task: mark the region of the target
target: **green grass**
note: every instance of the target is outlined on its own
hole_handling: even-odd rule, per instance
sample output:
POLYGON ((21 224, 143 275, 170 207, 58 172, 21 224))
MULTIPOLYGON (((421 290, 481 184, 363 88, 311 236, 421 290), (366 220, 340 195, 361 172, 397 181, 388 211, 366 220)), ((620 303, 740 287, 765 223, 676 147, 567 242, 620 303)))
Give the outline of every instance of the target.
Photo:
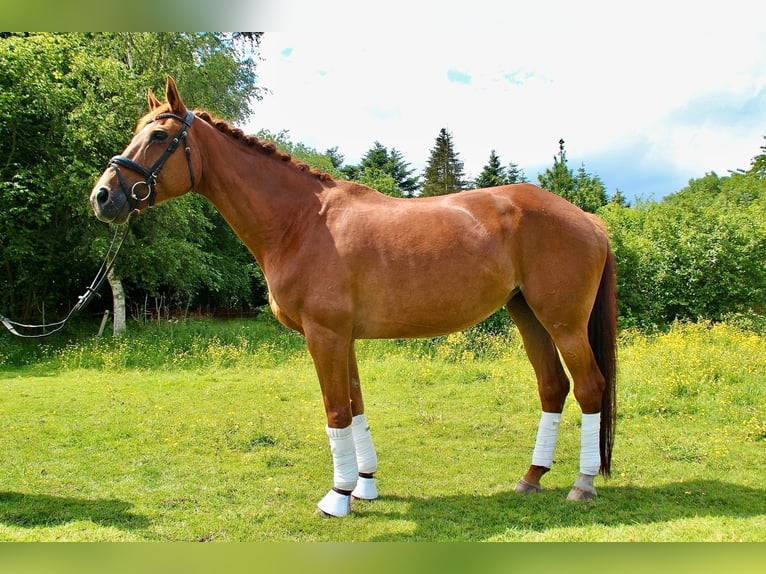
POLYGON ((41 348, 0 339, 0 518, 0 540, 195 541, 243 540, 358 541, 450 540, 493 541, 667 541, 766 540, 766 337, 728 325, 678 325, 659 335, 624 332, 620 341, 619 414, 612 479, 597 479, 598 499, 583 504, 564 501, 578 470, 579 412, 572 397, 566 405, 554 469, 544 479, 545 490, 538 496, 518 497, 512 489, 529 464, 540 410, 532 373, 517 336, 489 337, 476 331, 428 341, 360 341, 357 348, 368 413, 379 454, 379 501, 355 503, 354 514, 344 519, 324 520, 314 513, 315 504, 330 486, 332 472, 321 399, 312 364, 299 337, 263 321, 217 323, 206 321, 141 329, 119 340, 47 343, 41 348))

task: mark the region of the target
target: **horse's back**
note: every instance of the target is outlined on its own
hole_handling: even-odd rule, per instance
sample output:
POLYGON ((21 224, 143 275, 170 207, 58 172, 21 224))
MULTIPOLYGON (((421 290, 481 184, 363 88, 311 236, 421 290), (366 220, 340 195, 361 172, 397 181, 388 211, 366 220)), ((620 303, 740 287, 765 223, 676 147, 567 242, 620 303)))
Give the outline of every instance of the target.
POLYGON ((346 193, 341 189, 335 191, 336 199, 327 211, 327 225, 333 238, 333 251, 338 263, 324 266, 345 269, 343 276, 353 302, 357 337, 431 336, 463 328, 483 319, 507 302, 517 290, 545 281, 544 273, 555 281, 559 277, 570 279, 570 267, 601 256, 588 254, 599 232, 589 216, 561 198, 529 183, 468 191, 437 197, 406 199, 391 198, 357 187, 346 193))

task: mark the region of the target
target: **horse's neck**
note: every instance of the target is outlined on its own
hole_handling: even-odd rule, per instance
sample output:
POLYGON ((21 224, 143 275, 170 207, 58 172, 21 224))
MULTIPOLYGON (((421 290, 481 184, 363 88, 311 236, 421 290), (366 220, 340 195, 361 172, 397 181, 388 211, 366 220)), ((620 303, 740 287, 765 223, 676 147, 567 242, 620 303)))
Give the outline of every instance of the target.
POLYGON ((279 250, 293 224, 312 213, 318 213, 318 192, 323 188, 319 180, 303 173, 291 163, 275 159, 261 152, 240 144, 224 134, 211 130, 214 134, 207 141, 203 150, 204 164, 203 177, 197 191, 209 199, 263 267, 270 255, 279 250))

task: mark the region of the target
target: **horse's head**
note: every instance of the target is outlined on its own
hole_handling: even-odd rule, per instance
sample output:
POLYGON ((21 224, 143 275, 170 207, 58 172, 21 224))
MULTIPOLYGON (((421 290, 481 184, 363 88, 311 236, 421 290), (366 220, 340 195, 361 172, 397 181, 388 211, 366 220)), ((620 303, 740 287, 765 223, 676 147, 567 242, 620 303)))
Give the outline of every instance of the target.
POLYGON ((188 135, 195 115, 186 109, 172 78, 168 77, 166 88, 166 103, 159 102, 152 92, 148 91, 149 113, 139 121, 133 139, 121 155, 113 157, 91 192, 90 199, 94 212, 100 220, 111 223, 124 223, 132 212, 141 211, 152 205, 183 194, 194 187, 197 162, 193 161, 188 135))

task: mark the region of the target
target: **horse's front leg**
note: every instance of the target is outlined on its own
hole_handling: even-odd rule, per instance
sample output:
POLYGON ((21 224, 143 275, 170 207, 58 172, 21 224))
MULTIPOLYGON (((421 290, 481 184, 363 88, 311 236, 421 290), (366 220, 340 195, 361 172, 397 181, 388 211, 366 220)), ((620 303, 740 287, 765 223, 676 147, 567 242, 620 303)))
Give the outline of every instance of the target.
POLYGON ((305 330, 307 345, 315 364, 323 398, 327 420, 326 431, 329 439, 333 462, 333 487, 318 503, 319 510, 326 515, 341 517, 351 513, 351 493, 356 487, 359 473, 352 424, 353 420, 350 385, 349 356, 352 343, 350 338, 325 327, 314 326, 305 330))
POLYGON ((365 500, 375 500, 378 496, 374 475, 377 468, 377 457, 370 430, 364 411, 364 403, 362 395, 359 373, 354 348, 353 340, 349 349, 349 372, 352 419, 352 431, 355 445, 359 476, 357 484, 352 493, 353 498, 365 500))

